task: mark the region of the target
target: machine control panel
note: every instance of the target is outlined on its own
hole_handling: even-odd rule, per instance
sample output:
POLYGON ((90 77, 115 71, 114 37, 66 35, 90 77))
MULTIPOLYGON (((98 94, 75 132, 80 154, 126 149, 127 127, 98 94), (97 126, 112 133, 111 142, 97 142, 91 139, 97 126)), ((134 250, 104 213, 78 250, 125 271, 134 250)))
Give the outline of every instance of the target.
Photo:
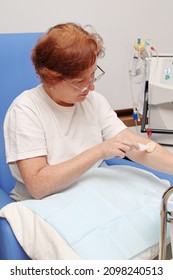
POLYGON ((160 82, 167 85, 173 85, 173 59, 171 60, 172 59, 167 59, 165 58, 162 63, 161 75, 161 79, 160 82))

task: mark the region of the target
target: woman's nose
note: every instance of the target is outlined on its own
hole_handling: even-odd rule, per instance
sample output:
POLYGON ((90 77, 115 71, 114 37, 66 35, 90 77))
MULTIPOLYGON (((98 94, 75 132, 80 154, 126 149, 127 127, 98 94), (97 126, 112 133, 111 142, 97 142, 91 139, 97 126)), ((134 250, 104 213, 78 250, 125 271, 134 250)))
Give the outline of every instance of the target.
POLYGON ((95 89, 95 86, 93 82, 89 87, 89 90, 92 91, 95 89))

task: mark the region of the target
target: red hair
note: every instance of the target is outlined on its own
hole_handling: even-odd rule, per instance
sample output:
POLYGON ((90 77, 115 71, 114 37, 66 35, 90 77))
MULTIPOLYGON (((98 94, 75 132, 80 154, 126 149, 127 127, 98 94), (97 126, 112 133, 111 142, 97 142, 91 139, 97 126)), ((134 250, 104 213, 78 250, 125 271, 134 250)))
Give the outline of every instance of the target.
POLYGON ((32 51, 31 58, 35 68, 36 72, 40 78, 43 83, 51 85, 64 78, 76 78, 84 71, 94 64, 96 60, 96 58, 104 55, 103 41, 101 37, 97 33, 91 32, 90 33, 82 28, 81 26, 73 23, 66 23, 57 25, 49 29, 47 33, 40 38, 35 46, 32 51))

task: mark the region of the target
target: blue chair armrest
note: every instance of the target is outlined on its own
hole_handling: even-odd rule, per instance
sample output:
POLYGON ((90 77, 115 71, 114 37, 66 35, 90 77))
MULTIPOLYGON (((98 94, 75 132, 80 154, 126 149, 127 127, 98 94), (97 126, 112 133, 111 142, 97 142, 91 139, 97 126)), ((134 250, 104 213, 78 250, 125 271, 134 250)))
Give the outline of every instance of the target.
POLYGON ((18 242, 13 233, 10 226, 5 218, 0 218, 0 256, 0 260, 26 260, 30 259, 18 242))
MULTIPOLYGON (((5 218, 0 218, 0 260, 25 260, 30 259, 24 251, 23 249, 18 242, 13 233, 10 226, 5 218)), ((0 209, 13 201, 1 188, 0 190, 0 209)))
POLYGON ((0 187, 0 209, 6 205, 12 202, 12 199, 4 192, 6 191, 3 191, 0 187))

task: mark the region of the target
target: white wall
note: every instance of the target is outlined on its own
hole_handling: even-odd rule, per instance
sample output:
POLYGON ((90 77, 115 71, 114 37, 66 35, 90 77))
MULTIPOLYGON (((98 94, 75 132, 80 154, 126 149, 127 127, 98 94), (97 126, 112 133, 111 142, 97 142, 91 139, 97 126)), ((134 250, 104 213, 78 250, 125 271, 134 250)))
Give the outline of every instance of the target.
POLYGON ((172 19, 173 5, 173 0, 81 0, 0 0, 0 33, 42 32, 46 31, 50 27, 58 23, 70 21, 78 22, 83 25, 90 24, 94 26, 104 39, 106 50, 106 57, 99 62, 100 66, 106 71, 105 77, 96 84, 96 89, 106 96, 113 109, 119 109, 132 107, 128 74, 128 64, 133 48, 133 43, 138 37, 151 39, 154 46, 158 49, 159 53, 173 53, 172 19))

